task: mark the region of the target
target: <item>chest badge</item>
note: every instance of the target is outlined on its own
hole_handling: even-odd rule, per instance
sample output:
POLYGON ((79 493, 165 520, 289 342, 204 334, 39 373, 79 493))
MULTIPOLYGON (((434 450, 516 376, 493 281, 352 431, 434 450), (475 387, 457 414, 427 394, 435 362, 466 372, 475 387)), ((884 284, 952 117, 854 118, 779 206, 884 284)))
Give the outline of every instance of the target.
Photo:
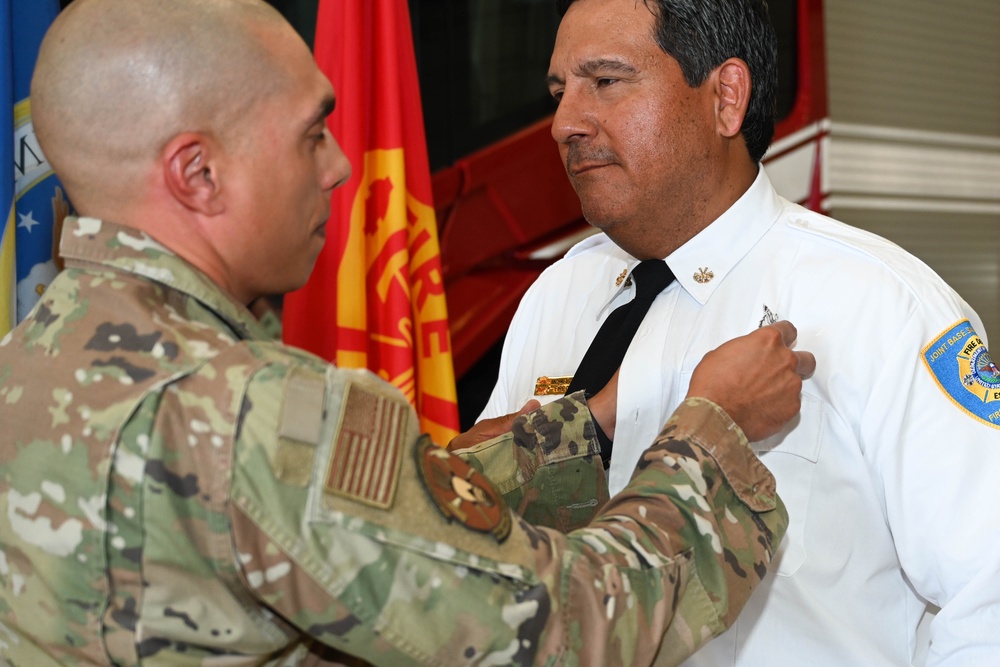
POLYGON ((565 394, 572 380, 572 376, 542 376, 536 379, 534 394, 536 396, 561 395, 565 394))

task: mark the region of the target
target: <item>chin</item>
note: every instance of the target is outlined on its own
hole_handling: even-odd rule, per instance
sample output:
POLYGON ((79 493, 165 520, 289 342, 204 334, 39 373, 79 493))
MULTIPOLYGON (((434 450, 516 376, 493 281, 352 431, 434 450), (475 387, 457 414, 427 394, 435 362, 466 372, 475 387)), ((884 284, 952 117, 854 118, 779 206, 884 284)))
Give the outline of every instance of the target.
POLYGON ((587 223, 599 230, 610 234, 617 227, 622 224, 621 220, 608 214, 608 211, 594 211, 583 208, 583 216, 587 223))

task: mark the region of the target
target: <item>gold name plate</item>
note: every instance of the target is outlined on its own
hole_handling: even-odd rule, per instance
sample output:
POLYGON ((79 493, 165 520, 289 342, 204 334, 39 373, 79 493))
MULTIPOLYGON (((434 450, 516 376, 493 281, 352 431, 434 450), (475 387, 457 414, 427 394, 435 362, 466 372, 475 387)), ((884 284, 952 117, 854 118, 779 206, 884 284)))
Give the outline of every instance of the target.
POLYGON ((534 396, 559 395, 564 395, 568 389, 572 380, 572 376, 559 376, 555 377, 541 376, 536 381, 534 396))

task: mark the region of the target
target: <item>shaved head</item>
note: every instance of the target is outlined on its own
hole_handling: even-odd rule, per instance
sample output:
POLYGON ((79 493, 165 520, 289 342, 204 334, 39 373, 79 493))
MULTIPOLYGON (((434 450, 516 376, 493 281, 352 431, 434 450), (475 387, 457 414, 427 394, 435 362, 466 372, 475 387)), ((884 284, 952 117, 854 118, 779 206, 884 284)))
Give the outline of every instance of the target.
POLYGON ((291 28, 273 8, 259 0, 76 0, 59 16, 42 42, 31 90, 33 121, 43 150, 67 188, 76 207, 82 214, 103 216, 137 196, 164 145, 182 132, 198 132, 226 146, 240 141, 241 120, 257 101, 274 94, 286 85, 281 59, 275 57, 268 45, 291 28))

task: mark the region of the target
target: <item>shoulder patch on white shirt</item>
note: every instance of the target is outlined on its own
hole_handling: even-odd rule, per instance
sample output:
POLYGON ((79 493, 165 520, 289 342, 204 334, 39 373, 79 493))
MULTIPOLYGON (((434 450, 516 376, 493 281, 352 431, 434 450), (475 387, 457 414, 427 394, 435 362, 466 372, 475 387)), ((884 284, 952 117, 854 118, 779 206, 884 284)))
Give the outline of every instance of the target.
POLYGON ((941 389, 960 408, 975 418, 1000 430, 1000 369, 992 360, 985 345, 968 320, 962 320, 943 332, 922 350, 922 356, 925 364, 941 389))

